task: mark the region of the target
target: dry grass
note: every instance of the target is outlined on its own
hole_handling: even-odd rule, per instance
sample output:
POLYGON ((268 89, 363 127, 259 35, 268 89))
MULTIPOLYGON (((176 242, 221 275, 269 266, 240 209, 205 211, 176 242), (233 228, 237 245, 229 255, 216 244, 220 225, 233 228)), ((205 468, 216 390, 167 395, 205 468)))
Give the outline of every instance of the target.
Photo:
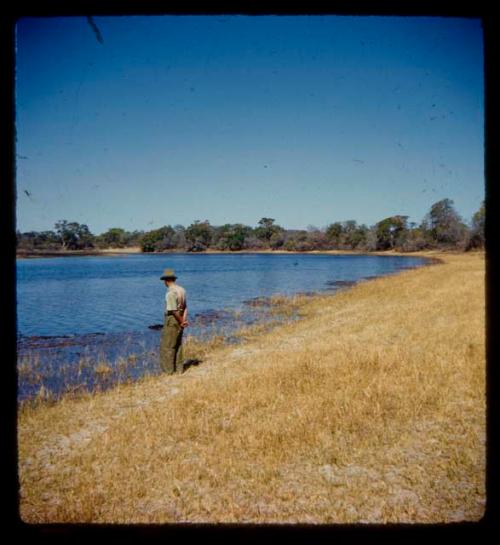
POLYGON ((19 411, 19 466, 21 482, 21 517, 27 522, 301 522, 305 523, 360 522, 436 522, 481 519, 485 505, 485 345, 484 254, 440 254, 443 264, 403 272, 395 276, 365 282, 336 294, 306 298, 297 308, 303 318, 268 331, 257 331, 236 348, 215 343, 204 355, 204 363, 180 376, 149 377, 136 384, 121 385, 109 391, 75 400, 66 399, 53 406, 25 407, 19 411))

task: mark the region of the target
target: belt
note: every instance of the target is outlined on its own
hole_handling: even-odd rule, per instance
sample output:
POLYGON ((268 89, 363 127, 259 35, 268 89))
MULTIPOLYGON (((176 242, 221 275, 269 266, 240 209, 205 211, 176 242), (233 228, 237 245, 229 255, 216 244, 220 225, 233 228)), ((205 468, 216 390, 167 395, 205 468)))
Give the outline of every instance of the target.
MULTIPOLYGON (((176 311, 172 311, 171 310, 167 311, 167 315, 173 315, 176 311)), ((178 312, 182 315, 184 313, 184 309, 182 309, 177 311, 178 312)))

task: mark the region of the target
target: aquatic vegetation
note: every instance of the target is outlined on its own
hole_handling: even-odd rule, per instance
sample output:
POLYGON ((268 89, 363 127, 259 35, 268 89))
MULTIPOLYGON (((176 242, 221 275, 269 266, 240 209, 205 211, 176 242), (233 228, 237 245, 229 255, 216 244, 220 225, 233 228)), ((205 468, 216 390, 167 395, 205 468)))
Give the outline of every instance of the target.
MULTIPOLYGON (((138 380, 144 376, 156 375, 160 373, 158 362, 158 349, 148 351, 145 341, 140 341, 135 344, 133 339, 127 335, 119 339, 120 354, 114 359, 109 359, 101 348, 96 354, 92 353, 89 346, 85 346, 82 356, 75 361, 61 362, 57 360, 42 363, 39 352, 35 349, 25 351, 20 358, 18 366, 20 384, 25 395, 20 397, 20 403, 33 402, 38 405, 46 399, 51 404, 68 394, 73 396, 96 391, 103 391, 123 383, 138 380), (50 397, 39 395, 39 389, 42 385, 45 392, 50 392, 50 397), (141 348, 140 352, 128 352, 130 346, 141 348)), ((191 320, 195 323, 202 323, 204 327, 203 333, 196 336, 187 333, 184 342, 186 359, 202 359, 215 348, 240 342, 287 321, 297 319, 300 313, 299 308, 306 298, 314 297, 302 295, 293 296, 277 295, 265 299, 265 310, 260 308, 255 313, 251 310, 246 312, 225 310, 208 312, 191 320)), ((50 340, 55 351, 58 344, 50 340)), ((89 335, 90 341, 95 338, 89 335)), ((71 343, 76 344, 75 338, 71 343)))

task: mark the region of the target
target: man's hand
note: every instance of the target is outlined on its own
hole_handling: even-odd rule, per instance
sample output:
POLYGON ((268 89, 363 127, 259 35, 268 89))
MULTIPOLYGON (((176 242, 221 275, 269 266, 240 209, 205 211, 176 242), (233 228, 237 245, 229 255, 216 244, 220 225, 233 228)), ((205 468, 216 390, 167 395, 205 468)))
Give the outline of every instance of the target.
POLYGON ((188 327, 189 323, 187 320, 185 320, 181 323, 181 327, 184 328, 188 327))
POLYGON ((173 315, 178 323, 180 327, 184 327, 183 324, 185 320, 184 319, 178 311, 172 311, 173 315))

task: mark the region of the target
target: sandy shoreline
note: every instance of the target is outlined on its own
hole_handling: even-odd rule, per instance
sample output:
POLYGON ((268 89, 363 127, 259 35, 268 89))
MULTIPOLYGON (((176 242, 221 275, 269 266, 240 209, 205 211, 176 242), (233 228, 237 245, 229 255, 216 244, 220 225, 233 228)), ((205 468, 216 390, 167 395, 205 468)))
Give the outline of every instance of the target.
POLYGON ((208 249, 203 252, 190 252, 178 250, 169 250, 161 252, 142 252, 140 247, 133 247, 129 248, 77 251, 70 251, 60 252, 54 251, 16 253, 16 259, 24 259, 62 257, 112 256, 127 255, 133 254, 152 255, 190 254, 188 255, 229 255, 252 254, 259 254, 322 255, 359 255, 400 256, 416 257, 443 254, 460 254, 464 252, 454 250, 444 252, 441 250, 431 250, 408 252, 400 252, 392 250, 380 251, 333 250, 290 251, 284 250, 273 250, 269 249, 261 250, 247 250, 229 251, 208 249))
POLYGON ((129 247, 131 248, 115 249, 90 250, 60 251, 42 251, 38 252, 34 251, 26 252, 16 252, 16 259, 24 259, 62 257, 85 257, 89 256, 118 255, 137 254, 142 253, 140 247, 129 247))
POLYGON ((441 265, 407 270, 396 275, 369 280, 334 295, 318 295, 307 299, 299 309, 300 319, 267 332, 265 328, 236 347, 216 346, 203 357, 203 364, 179 376, 158 376, 78 399, 67 399, 53 406, 25 407, 19 414, 19 469, 21 484, 21 516, 25 522, 289 522, 316 523, 397 522, 448 522, 481 519, 485 509, 485 422, 484 253, 457 254, 420 251, 419 256, 440 258, 441 265))

